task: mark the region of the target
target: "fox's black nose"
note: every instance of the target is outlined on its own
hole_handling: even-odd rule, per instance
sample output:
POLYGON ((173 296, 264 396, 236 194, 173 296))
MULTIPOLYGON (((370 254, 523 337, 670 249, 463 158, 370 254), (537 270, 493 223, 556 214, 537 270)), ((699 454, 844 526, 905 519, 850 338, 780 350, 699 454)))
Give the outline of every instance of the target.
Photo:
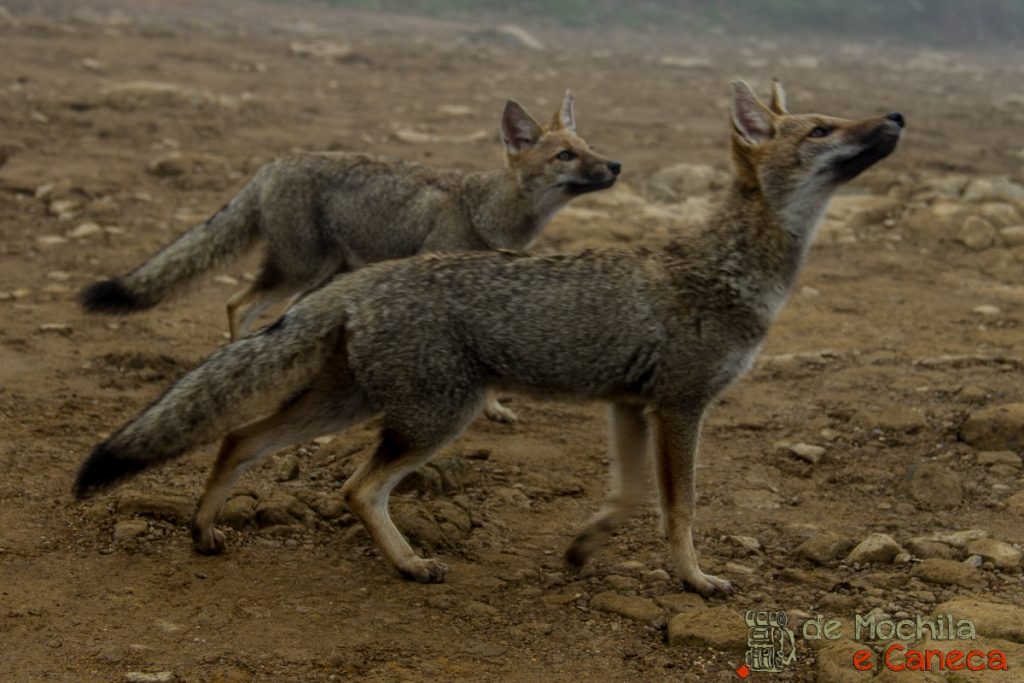
POLYGON ((607 166, 611 173, 616 176, 620 174, 621 168, 621 163, 617 161, 609 161, 607 166))
POLYGON ((901 128, 905 128, 905 119, 902 113, 894 112, 887 114, 886 118, 894 122, 901 128))

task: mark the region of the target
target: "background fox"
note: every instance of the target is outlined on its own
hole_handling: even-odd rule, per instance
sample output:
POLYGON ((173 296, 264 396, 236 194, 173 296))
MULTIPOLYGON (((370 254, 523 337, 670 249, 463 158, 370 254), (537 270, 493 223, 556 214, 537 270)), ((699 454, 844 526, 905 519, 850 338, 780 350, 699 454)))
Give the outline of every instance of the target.
POLYGON ((352 512, 363 521, 382 552, 404 576, 427 582, 442 580, 448 568, 438 560, 418 557, 388 516, 388 497, 395 484, 461 433, 480 408, 486 387, 511 387, 546 395, 572 395, 610 401, 612 482, 608 505, 576 536, 567 553, 568 562, 579 566, 642 500, 648 451, 654 452, 664 528, 679 577, 699 593, 729 592, 729 582, 700 571, 692 538, 698 437, 705 411, 716 395, 750 368, 774 318, 789 294, 832 191, 896 149, 905 122, 901 113, 857 121, 822 116, 786 114, 782 89, 776 84, 768 107, 743 83, 736 82, 732 102, 732 154, 736 175, 727 199, 701 232, 676 238, 660 249, 598 250, 569 255, 530 257, 511 253, 435 254, 374 265, 337 279, 299 302, 271 327, 217 351, 126 426, 97 447, 80 469, 75 489, 80 498, 133 473, 179 455, 229 429, 193 522, 194 547, 205 554, 223 551, 224 535, 213 524, 231 486, 243 471, 274 450, 382 415, 381 441, 376 451, 345 484, 342 491, 352 512), (235 429, 265 400, 291 395, 275 414, 235 429))
MULTIPOLYGON (((621 169, 620 163, 596 154, 576 132, 572 95, 568 92, 546 128, 535 121, 516 101, 507 101, 500 126, 505 148, 505 167, 483 173, 437 168, 396 160, 383 160, 363 154, 314 152, 301 153, 266 164, 228 204, 206 221, 194 227, 127 275, 93 284, 84 291, 80 300, 86 312, 123 313, 148 309, 179 292, 206 271, 246 253, 258 240, 264 243, 263 263, 254 282, 227 301, 231 340, 245 334, 259 314, 277 301, 311 291, 336 275, 370 263, 432 251, 523 249, 533 242, 551 217, 575 196, 611 187, 621 169)), ((515 414, 491 398, 485 411, 492 420, 515 422, 515 414)))

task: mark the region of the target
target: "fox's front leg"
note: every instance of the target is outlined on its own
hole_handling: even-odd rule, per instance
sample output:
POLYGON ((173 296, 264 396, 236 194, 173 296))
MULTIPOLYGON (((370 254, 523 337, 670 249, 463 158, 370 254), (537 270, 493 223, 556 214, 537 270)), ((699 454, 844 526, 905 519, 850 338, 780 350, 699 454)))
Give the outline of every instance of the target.
POLYGON ((699 408, 675 409, 656 409, 652 416, 656 454, 656 465, 664 529, 678 576, 689 586, 702 595, 731 592, 732 587, 729 581, 702 572, 699 567, 692 536, 692 528, 696 499, 696 468, 699 434, 704 409, 702 404, 699 408))
POLYGON ((500 403, 494 390, 488 390, 485 397, 485 401, 484 412, 487 418, 493 421, 506 424, 517 424, 519 421, 517 415, 510 409, 500 403))

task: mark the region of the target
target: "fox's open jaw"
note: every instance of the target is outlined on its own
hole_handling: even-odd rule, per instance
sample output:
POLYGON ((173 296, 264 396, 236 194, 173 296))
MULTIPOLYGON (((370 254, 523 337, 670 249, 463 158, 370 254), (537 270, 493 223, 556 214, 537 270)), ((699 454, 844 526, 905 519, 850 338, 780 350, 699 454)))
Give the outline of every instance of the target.
POLYGON ((853 179, 877 162, 886 157, 895 149, 902 135, 903 127, 891 122, 886 122, 875 128, 863 141, 865 146, 860 151, 845 159, 838 161, 831 169, 834 178, 840 183, 844 183, 853 179))
POLYGON ((568 195, 580 195, 609 188, 614 185, 617 178, 614 176, 606 180, 585 183, 581 182, 570 182, 563 184, 568 195))

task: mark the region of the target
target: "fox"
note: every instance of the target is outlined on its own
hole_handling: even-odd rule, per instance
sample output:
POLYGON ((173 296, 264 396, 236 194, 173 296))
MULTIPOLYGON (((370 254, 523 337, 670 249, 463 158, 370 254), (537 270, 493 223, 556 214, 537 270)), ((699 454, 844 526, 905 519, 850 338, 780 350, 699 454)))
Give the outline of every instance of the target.
POLYGON ((390 518, 387 504, 394 485, 461 434, 479 411, 488 388, 508 388, 540 396, 593 399, 609 403, 610 485, 606 502, 570 543, 564 559, 578 569, 645 499, 647 465, 654 463, 662 525, 677 578, 701 595, 730 593, 730 581, 701 571, 693 539, 699 435, 714 397, 749 370, 776 316, 793 287, 828 201, 835 190, 893 152, 906 126, 900 112, 855 121, 818 114, 788 114, 781 83, 773 82, 771 102, 765 105, 745 82, 732 83, 730 149, 734 174, 725 199, 702 228, 652 245, 533 256, 509 251, 430 254, 372 265, 339 277, 301 300, 271 326, 219 349, 90 453, 78 472, 73 491, 80 500, 225 434, 191 526, 194 549, 211 555, 225 551, 225 533, 215 528, 216 517, 238 477, 271 452, 380 416, 379 445, 342 486, 347 508, 363 523, 384 557, 406 578, 422 582, 442 582, 449 568, 438 558, 420 558, 390 518), (265 400, 281 401, 279 409, 259 418, 258 407, 265 400))
MULTIPOLYGON (((530 246, 556 212, 578 196, 612 187, 621 171, 621 163, 596 153, 577 132, 572 92, 568 89, 548 125, 541 125, 517 101, 507 100, 499 123, 505 162, 499 169, 472 172, 344 152, 302 152, 263 165, 237 195, 210 218, 190 229, 128 274, 92 284, 82 291, 79 302, 87 313, 122 314, 149 309, 179 293, 205 272, 241 257, 259 242, 264 244, 261 268, 253 283, 231 296, 226 305, 231 341, 247 333, 258 316, 274 304, 291 296, 293 302, 340 274, 378 261, 407 257, 421 252, 506 249, 521 250, 530 246)), ((492 421, 516 423, 516 414, 491 396, 484 412, 492 421)))

